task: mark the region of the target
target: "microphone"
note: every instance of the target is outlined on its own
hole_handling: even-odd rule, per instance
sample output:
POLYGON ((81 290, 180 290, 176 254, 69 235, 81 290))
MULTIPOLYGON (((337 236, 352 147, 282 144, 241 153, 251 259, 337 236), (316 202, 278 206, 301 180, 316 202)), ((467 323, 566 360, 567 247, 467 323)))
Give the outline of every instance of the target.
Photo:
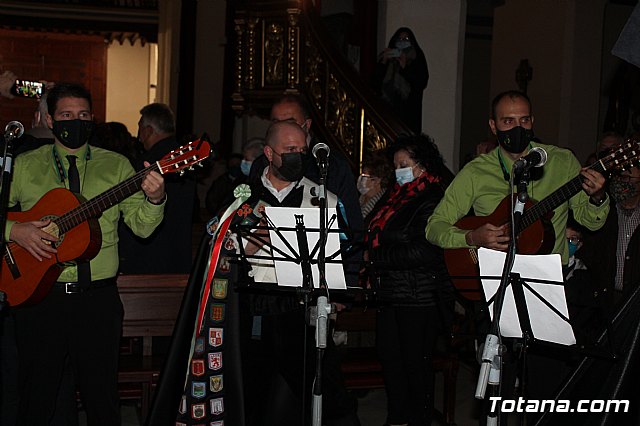
POLYGON ((517 160, 514 164, 514 169, 517 171, 525 171, 533 167, 542 167, 546 163, 547 159, 547 153, 543 148, 539 147, 533 147, 527 155, 517 160))
POLYGON ((328 164, 328 159, 330 152, 329 146, 324 143, 320 142, 314 146, 312 150, 312 154, 316 159, 318 163, 319 168, 322 169, 326 168, 328 164))
POLYGON ((16 121, 12 121, 7 124, 5 128, 5 132, 4 136, 5 140, 12 140, 16 138, 20 138, 24 133, 24 126, 20 122, 16 121))

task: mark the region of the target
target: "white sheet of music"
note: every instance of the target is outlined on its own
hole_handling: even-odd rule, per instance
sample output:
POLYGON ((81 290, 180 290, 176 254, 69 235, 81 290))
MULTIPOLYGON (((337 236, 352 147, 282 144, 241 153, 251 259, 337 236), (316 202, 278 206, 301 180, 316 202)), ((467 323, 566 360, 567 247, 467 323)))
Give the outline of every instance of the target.
MULTIPOLYGON (((319 229, 319 208, 266 207, 266 213, 272 221, 276 228, 296 228, 295 215, 303 215, 304 228, 319 229)), ((303 282, 301 265, 294 262, 274 260, 278 285, 294 287, 301 287, 303 282)), ((346 289, 346 283, 342 263, 326 263, 325 268, 327 284, 329 289, 346 289)), ((325 251, 326 256, 330 256, 340 249, 339 232, 330 232, 327 239, 325 251)), ((271 229, 270 234, 271 244, 291 256, 296 257, 275 232, 271 229)), ((298 254, 299 249, 296 231, 281 231, 282 235, 298 254)), ((308 231, 306 235, 310 254, 319 239, 319 231, 308 231)), ((312 267, 312 272, 314 287, 318 287, 319 279, 319 270, 316 262, 312 267)), ((327 217, 330 219, 336 215, 336 208, 328 208, 327 217)), ((337 219, 332 222, 330 229, 335 230, 339 229, 337 219)), ((276 259, 283 256, 274 251, 273 255, 276 259)), ((317 251, 312 259, 317 260, 318 254, 317 251)), ((339 254, 334 260, 342 260, 339 254)))
MULTIPOLYGON (((531 282, 526 279, 534 279, 552 281, 563 283, 561 258, 558 253, 548 255, 516 255, 512 272, 516 272, 539 294, 567 318, 569 317, 565 294, 563 285, 546 284, 531 282)), ((561 318, 528 289, 524 287, 525 297, 533 334, 536 339, 566 345, 572 345, 576 343, 576 339, 570 324, 561 318)), ((518 318, 512 288, 508 285, 500 319, 500 334, 505 337, 522 337, 522 332, 518 318)), ((506 253, 485 248, 479 248, 478 253, 481 276, 501 276, 506 253)), ((501 281, 497 279, 482 279, 482 284, 486 300, 490 299, 496 292, 501 281)), ((493 302, 489 307, 489 311, 493 319, 493 302)))

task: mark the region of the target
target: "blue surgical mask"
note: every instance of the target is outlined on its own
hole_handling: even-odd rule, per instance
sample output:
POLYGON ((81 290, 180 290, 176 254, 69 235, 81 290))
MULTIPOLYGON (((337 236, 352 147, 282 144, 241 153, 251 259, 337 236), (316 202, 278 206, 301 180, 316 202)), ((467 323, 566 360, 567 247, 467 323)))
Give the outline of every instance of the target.
POLYGON ((395 172, 396 180, 399 185, 403 185, 411 182, 415 179, 413 173, 413 167, 403 167, 405 168, 400 168, 395 170, 395 172))
POLYGON ((244 160, 244 159, 241 161, 240 168, 242 172, 245 176, 249 176, 253 161, 244 160))
POLYGON ((570 258, 574 256, 576 251, 577 251, 578 246, 576 243, 569 241, 568 240, 568 244, 569 256, 570 258))
POLYGON ((400 50, 409 49, 407 48, 411 47, 411 42, 407 40, 400 40, 395 43, 395 47, 400 50))

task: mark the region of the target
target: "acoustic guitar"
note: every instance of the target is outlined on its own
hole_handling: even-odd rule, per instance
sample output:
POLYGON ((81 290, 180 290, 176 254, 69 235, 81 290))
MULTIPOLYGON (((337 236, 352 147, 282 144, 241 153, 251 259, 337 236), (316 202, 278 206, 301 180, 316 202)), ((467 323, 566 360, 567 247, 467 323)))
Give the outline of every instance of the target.
MULTIPOLYGON (((530 200, 525 205, 525 212, 516 231, 517 239, 517 254, 549 254, 553 248, 555 241, 555 232, 549 220, 553 214, 554 209, 582 190, 582 176, 578 175, 570 181, 556 190, 541 201, 536 203, 530 200)), ((474 278, 479 276, 479 268, 477 252, 477 248, 457 248, 444 250, 445 262, 451 276, 454 287, 468 300, 482 300, 481 284, 479 279, 474 278)), ((589 167, 606 176, 615 171, 621 171, 636 166, 640 153, 640 142, 629 138, 624 144, 611 149, 607 155, 589 167)), ((459 220, 454 226, 464 230, 472 230, 487 223, 499 226, 509 222, 510 218, 511 204, 510 195, 501 201, 492 214, 485 216, 467 216, 459 220)))
POLYGON ((14 242, 9 242, 6 247, 0 273, 0 290, 6 294, 6 299, 11 306, 36 303, 46 295, 68 262, 80 260, 87 261, 95 257, 100 250, 102 239, 98 218, 103 212, 140 190, 142 182, 150 170, 164 174, 178 172, 183 173, 208 157, 210 152, 209 141, 198 139, 169 153, 160 160, 106 191, 87 201, 83 197, 64 188, 57 188, 47 192, 29 211, 8 213, 7 219, 22 222, 51 219, 51 223, 42 230, 59 238, 53 244, 58 253, 49 259, 38 261, 26 250, 14 242))

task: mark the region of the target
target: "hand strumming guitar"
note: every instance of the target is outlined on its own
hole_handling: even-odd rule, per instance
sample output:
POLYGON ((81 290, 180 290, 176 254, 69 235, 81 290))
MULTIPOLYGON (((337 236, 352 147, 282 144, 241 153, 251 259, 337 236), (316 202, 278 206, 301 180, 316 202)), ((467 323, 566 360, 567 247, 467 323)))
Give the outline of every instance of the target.
POLYGON ((510 239, 510 228, 508 223, 500 226, 496 226, 490 223, 487 223, 465 234, 465 239, 468 245, 479 247, 484 247, 496 250, 506 251, 508 247, 510 239))
POLYGON ((9 237, 10 240, 15 242, 29 252, 33 257, 39 261, 43 261, 43 258, 50 259, 52 255, 58 252, 50 243, 58 241, 58 237, 48 233, 43 229, 51 223, 50 219, 42 221, 35 221, 20 223, 16 223, 12 226, 9 237))

